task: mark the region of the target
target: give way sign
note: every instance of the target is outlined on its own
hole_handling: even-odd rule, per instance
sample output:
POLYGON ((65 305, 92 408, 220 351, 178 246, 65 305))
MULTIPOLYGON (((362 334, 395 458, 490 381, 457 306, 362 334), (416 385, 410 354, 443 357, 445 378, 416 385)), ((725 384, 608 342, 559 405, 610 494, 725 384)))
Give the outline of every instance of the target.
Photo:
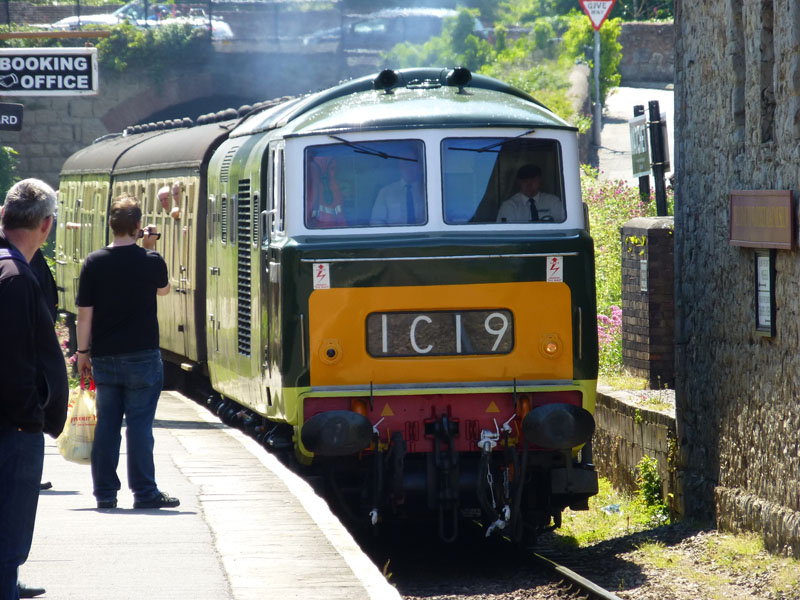
POLYGON ((589 17, 595 30, 599 31, 603 23, 612 9, 616 0, 579 0, 580 3, 584 11, 589 17))

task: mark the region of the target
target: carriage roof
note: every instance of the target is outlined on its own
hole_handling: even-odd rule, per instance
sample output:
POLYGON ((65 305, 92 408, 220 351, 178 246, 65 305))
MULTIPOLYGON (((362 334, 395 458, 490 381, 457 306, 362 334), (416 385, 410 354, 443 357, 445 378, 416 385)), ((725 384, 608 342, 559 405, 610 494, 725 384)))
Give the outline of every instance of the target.
POLYGON ((145 132, 136 134, 109 136, 75 153, 66 160, 62 168, 61 175, 92 174, 120 174, 129 171, 140 171, 143 165, 147 165, 149 169, 163 169, 177 167, 198 167, 208 158, 209 154, 226 136, 236 121, 225 121, 196 126, 145 132))

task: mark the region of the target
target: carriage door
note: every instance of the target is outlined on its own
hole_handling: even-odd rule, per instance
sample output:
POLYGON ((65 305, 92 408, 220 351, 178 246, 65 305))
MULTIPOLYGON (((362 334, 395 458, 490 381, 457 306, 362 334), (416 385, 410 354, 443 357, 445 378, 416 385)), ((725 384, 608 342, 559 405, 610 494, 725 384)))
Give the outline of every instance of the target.
POLYGON ((219 334, 220 330, 220 319, 219 304, 220 282, 221 246, 223 242, 222 221, 223 204, 227 205, 227 198, 209 193, 207 207, 207 293, 206 297, 207 307, 207 321, 206 325, 207 337, 207 350, 210 364, 214 355, 220 352, 219 334))
POLYGON ((181 290, 180 302, 182 303, 181 309, 182 323, 184 330, 184 355, 196 361, 198 354, 195 344, 196 336, 194 315, 195 311, 195 283, 193 279, 194 267, 191 249, 195 245, 194 214, 195 183, 193 179, 179 184, 178 198, 180 231, 179 270, 179 286, 181 290))

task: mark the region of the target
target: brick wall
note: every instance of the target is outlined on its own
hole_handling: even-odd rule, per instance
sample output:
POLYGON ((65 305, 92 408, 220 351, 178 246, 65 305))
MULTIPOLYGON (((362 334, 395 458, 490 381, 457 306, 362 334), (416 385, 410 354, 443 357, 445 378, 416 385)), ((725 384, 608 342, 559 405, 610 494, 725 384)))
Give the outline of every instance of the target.
POLYGON ((675 380, 674 355, 674 242, 672 217, 634 218, 621 228, 622 308, 622 343, 623 363, 633 375, 646 378, 653 389, 672 388, 675 380))

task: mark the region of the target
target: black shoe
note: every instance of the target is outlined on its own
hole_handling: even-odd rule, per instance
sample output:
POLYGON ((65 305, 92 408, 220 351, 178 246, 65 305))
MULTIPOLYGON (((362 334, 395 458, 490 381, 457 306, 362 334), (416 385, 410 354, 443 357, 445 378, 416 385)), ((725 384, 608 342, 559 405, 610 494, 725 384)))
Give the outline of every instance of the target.
POLYGON ((17 585, 20 598, 32 598, 43 594, 46 592, 45 588, 29 586, 19 581, 17 585))
POLYGON ((49 481, 45 481, 47 482, 41 482, 40 485, 40 490, 47 490, 52 488, 53 487, 51 482, 49 481))
POLYGON ((149 509, 172 508, 178 507, 180 503, 179 499, 171 497, 167 494, 161 491, 155 498, 145 501, 135 501, 133 507, 135 509, 149 509))
POLYGON ((115 498, 114 500, 102 501, 98 501, 97 504, 97 508, 100 509, 112 509, 117 507, 117 501, 115 498))

